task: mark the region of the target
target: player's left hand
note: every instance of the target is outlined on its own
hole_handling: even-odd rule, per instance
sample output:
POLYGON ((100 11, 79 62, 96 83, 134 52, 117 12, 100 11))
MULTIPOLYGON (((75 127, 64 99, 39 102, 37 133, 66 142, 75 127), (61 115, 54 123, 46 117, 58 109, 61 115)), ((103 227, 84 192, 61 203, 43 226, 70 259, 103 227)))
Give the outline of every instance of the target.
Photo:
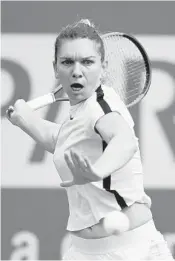
POLYGON ((82 155, 74 150, 70 150, 69 152, 65 152, 64 156, 65 158, 65 160, 73 176, 73 180, 69 181, 62 182, 60 185, 62 187, 69 187, 73 185, 81 185, 89 183, 98 181, 102 179, 99 172, 98 174, 98 172, 90 162, 88 158, 82 155))

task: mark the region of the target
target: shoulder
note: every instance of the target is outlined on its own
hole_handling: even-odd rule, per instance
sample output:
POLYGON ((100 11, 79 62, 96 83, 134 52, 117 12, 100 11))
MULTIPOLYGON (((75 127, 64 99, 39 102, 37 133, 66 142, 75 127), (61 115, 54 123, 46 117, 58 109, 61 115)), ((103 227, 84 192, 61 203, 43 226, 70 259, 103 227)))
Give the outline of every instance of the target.
POLYGON ((132 129, 134 125, 134 123, 130 114, 126 106, 114 89, 105 85, 102 85, 100 89, 100 86, 93 95, 87 100, 86 107, 86 111, 85 116, 86 114, 86 119, 88 119, 91 124, 92 127, 94 128, 98 120, 99 120, 103 118, 104 119, 100 122, 104 124, 103 125, 110 121, 112 123, 113 119, 118 119, 122 118, 120 116, 127 122, 132 129), (107 115, 111 112, 118 112, 119 115, 107 115))
POLYGON ((103 85, 102 88, 104 95, 104 100, 110 104, 112 110, 116 108, 116 107, 126 109, 127 111, 127 108, 123 101, 119 95, 113 87, 108 87, 110 86, 103 85))
MULTIPOLYGON (((104 102, 108 104, 108 106, 112 105, 113 103, 117 104, 120 102, 122 102, 120 98, 113 88, 111 87, 105 86, 107 85, 103 85, 99 87, 87 101, 87 107, 89 111, 93 111, 93 113, 104 111, 103 112, 105 111, 104 104, 104 102), (103 102, 100 101, 104 100, 103 101, 103 102)), ((112 111, 112 108, 111 109, 112 111)))
POLYGON ((132 129, 134 126, 134 122, 130 113, 130 112, 125 104, 119 95, 113 87, 103 86, 104 94, 104 99, 108 104, 109 105, 112 112, 118 112, 129 125, 132 129))

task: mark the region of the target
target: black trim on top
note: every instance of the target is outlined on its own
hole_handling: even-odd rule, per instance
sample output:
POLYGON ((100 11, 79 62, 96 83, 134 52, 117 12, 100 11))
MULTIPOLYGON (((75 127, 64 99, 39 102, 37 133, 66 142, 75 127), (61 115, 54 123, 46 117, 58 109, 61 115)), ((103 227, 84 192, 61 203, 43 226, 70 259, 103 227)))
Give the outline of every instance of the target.
MULTIPOLYGON (((105 188, 105 190, 113 194, 114 194, 115 197, 118 203, 123 210, 127 205, 123 197, 121 197, 117 191, 113 190, 110 189, 111 185, 111 175, 103 179, 103 188, 105 188)), ((113 111, 111 109, 110 107, 106 101, 104 99, 104 94, 100 84, 96 91, 97 95, 97 101, 101 107, 105 114, 106 114, 113 111)), ((107 144, 103 139, 103 152, 107 146, 107 144)), ((96 129, 95 131, 97 132, 96 129)))

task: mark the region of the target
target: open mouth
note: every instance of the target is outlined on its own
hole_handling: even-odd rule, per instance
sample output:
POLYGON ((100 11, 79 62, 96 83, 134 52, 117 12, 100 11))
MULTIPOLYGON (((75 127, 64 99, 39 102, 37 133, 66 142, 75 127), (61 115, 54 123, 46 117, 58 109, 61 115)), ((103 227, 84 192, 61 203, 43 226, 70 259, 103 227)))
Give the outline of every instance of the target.
POLYGON ((71 84, 71 87, 73 91, 77 91, 77 92, 81 90, 84 86, 82 84, 78 83, 75 83, 71 84))

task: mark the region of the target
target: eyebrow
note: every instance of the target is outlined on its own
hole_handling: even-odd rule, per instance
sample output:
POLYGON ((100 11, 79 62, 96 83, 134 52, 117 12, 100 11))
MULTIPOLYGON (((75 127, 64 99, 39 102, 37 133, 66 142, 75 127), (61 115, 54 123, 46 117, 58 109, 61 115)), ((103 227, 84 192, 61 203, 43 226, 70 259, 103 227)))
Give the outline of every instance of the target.
MULTIPOLYGON (((70 59, 74 60, 74 57, 68 56, 64 56, 62 57, 58 57, 61 59, 70 59)), ((84 60, 86 59, 95 58, 96 58, 96 56, 90 56, 86 57, 79 58, 84 60)))

